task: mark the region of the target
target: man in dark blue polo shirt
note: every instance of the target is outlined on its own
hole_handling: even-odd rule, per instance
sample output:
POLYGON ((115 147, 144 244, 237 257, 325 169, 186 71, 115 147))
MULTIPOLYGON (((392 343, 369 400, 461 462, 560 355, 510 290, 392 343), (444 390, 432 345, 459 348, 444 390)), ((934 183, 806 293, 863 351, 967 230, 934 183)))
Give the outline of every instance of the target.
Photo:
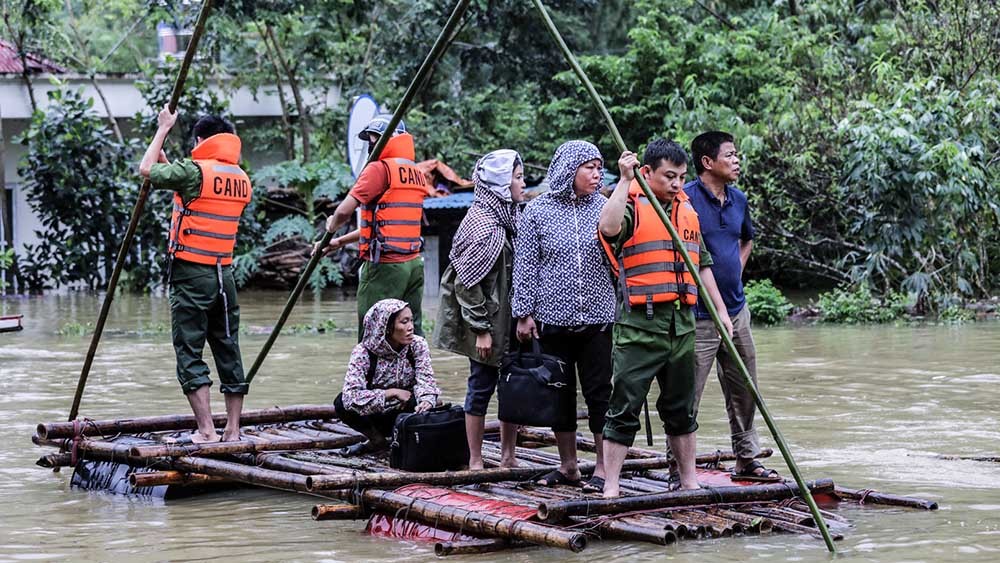
MULTIPOLYGON (((698 135, 692 142, 692 153, 698 178, 686 184, 684 189, 699 217, 703 240, 713 259, 712 269, 720 292, 733 324, 733 340, 756 385, 756 353, 750 326, 750 314, 746 304, 742 281, 742 273, 752 250, 754 231, 746 195, 732 184, 739 179, 740 163, 733 136, 718 130, 698 135)), ((743 378, 736 363, 725 348, 708 312, 699 300, 695 309, 696 323, 696 412, 713 363, 718 360, 718 375, 724 396, 730 424, 732 445, 737 458, 733 480, 772 481, 781 480, 776 471, 768 469, 754 459, 760 452, 759 437, 754 427, 755 405, 752 393, 746 389, 743 378)))

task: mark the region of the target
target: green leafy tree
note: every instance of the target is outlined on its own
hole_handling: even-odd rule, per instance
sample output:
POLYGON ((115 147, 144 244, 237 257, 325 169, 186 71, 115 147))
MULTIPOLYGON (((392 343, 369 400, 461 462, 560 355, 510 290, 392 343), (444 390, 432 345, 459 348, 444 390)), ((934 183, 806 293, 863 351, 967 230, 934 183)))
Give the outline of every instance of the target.
MULTIPOLYGON (((102 287, 110 276, 118 246, 128 220, 128 204, 135 197, 136 187, 127 179, 131 176, 136 145, 120 143, 107 134, 106 123, 92 111, 93 99, 84 100, 79 91, 57 90, 49 93, 49 105, 45 113, 36 112, 22 140, 29 149, 18 170, 23 179, 30 206, 39 218, 43 228, 35 233, 42 242, 26 247, 21 267, 30 289, 37 290, 55 285, 79 285, 91 289, 102 287)), ((129 266, 136 267, 137 257, 135 251, 130 255, 129 266)))

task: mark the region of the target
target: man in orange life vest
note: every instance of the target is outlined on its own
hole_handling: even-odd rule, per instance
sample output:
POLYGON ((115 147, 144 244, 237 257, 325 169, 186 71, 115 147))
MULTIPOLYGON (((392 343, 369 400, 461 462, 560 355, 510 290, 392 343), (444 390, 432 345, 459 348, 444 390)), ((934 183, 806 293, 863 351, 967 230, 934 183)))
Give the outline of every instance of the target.
MULTIPOLYGON (((625 151, 619 161, 621 178, 601 213, 599 235, 620 288, 619 309, 614 329, 612 392, 603 435, 606 474, 603 492, 605 497, 619 497, 619 477, 627 451, 640 427, 639 414, 654 378, 661 389, 656 406, 678 464, 680 487, 691 490, 699 487, 695 471, 696 423, 695 412, 695 320, 691 309, 699 295, 693 278, 675 247, 667 230, 643 193, 633 173, 639 163, 635 154, 625 151)), ((718 309, 726 329, 731 335, 732 326, 711 271, 712 258, 702 243, 698 218, 682 189, 687 168, 687 154, 677 143, 659 138, 647 147, 640 171, 685 243, 684 250, 697 266, 706 290, 718 309)))
POLYGON ((203 116, 194 125, 195 146, 189 159, 168 162, 161 148, 178 115, 165 108, 158 114, 158 129, 140 164, 140 173, 149 179, 153 188, 174 190, 172 219, 169 236, 169 275, 172 333, 177 363, 177 376, 193 410, 199 428, 190 437, 196 443, 219 441, 211 415, 209 368, 202 358, 206 338, 212 350, 225 399, 227 422, 221 438, 226 441, 239 440, 240 413, 248 386, 245 380, 238 340, 239 308, 231 264, 240 217, 251 197, 252 189, 248 176, 239 166, 241 142, 232 125, 218 116, 203 116))
MULTIPOLYGON (((422 299, 424 282, 421 229, 423 214, 423 199, 427 196, 426 181, 423 174, 415 165, 415 150, 412 136, 406 132, 404 123, 400 122, 380 154, 379 159, 368 164, 360 174, 354 186, 327 221, 327 230, 334 233, 351 220, 355 211, 361 206, 361 220, 357 231, 333 239, 323 252, 327 253, 355 240, 360 240, 360 253, 364 263, 360 272, 357 294, 358 338, 362 337, 364 316, 375 303, 388 297, 406 301, 414 314, 415 333, 422 336, 422 299)), ((391 115, 380 115, 375 117, 358 136, 368 142, 370 151, 386 131, 391 115)))

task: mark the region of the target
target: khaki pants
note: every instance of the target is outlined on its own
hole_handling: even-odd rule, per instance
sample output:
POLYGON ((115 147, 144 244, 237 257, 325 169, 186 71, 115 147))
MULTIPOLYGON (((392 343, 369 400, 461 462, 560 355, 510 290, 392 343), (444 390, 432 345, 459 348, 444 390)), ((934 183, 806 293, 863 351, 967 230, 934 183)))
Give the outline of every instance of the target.
MULTIPOLYGON (((730 427, 733 452, 741 459, 752 459, 760 453, 759 437, 754 426, 756 407, 752 393, 747 389, 737 364, 730 356, 711 319, 698 320, 697 324, 695 350, 696 377, 695 386, 695 412, 697 417, 700 402, 712 367, 717 361, 717 374, 725 400, 730 427)), ((751 320, 749 308, 745 306, 732 320, 734 329, 733 341, 756 386, 756 352, 751 330, 751 320)), ((671 455, 668 444, 667 453, 671 455)))

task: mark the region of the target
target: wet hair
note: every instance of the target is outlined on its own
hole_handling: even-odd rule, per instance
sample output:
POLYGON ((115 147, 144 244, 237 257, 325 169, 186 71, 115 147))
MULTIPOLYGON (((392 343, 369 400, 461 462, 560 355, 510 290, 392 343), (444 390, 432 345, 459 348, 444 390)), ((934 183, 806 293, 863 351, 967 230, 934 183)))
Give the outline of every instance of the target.
POLYGON ((734 143, 734 138, 731 134, 720 131, 710 131, 701 134, 694 138, 691 145, 692 154, 694 161, 696 173, 701 174, 704 170, 702 163, 702 158, 706 156, 713 160, 717 159, 722 144, 727 142, 734 143))
POLYGON ((234 127, 230 122, 219 116, 215 115, 204 115, 197 120, 192 129, 193 136, 196 138, 206 139, 214 135, 224 133, 235 133, 234 127))
POLYGON ((676 165, 686 165, 688 160, 687 154, 681 145, 674 141, 661 138, 655 140, 648 145, 643 156, 643 165, 647 165, 654 170, 658 168, 664 160, 676 165))

